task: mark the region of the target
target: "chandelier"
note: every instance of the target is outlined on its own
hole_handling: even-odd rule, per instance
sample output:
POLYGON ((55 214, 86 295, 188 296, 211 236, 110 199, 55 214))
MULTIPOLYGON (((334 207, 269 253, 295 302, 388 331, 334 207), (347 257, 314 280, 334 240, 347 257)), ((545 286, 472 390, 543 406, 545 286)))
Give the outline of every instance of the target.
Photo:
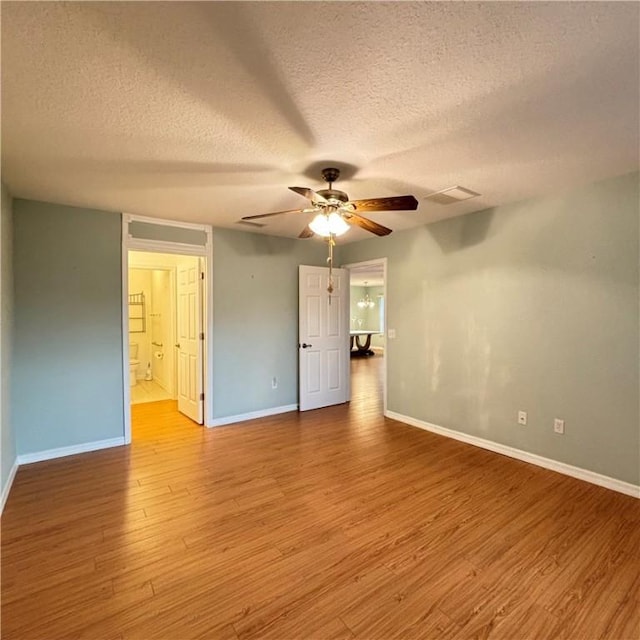
MULTIPOLYGON (((374 307, 375 305, 374 301, 370 299, 369 295, 367 292, 364 297, 357 302, 357 306, 362 309, 369 309, 374 307)), ((367 285, 367 281, 364 282, 365 288, 367 285)))

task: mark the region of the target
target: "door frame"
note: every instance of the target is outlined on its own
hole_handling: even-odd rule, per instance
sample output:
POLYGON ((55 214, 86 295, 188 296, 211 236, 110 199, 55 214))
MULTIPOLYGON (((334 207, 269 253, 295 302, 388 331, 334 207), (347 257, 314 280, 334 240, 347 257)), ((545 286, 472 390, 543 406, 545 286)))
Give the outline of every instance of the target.
POLYGON ((384 310, 384 331, 383 338, 384 346, 383 371, 383 415, 387 414, 387 388, 388 366, 388 340, 387 336, 388 330, 388 311, 389 307, 388 292, 388 276, 387 269, 388 261, 386 257, 341 265, 342 268, 348 269, 351 276, 351 270, 356 267, 377 266, 382 266, 383 274, 384 310))
POLYGON ((204 258, 204 279, 202 308, 204 337, 203 358, 204 422, 204 426, 210 426, 213 422, 213 406, 211 388, 213 377, 213 264, 212 225, 199 224, 153 218, 123 213, 122 218, 122 299, 121 304, 122 326, 122 351, 124 416, 123 427, 125 444, 131 444, 131 411, 130 404, 131 396, 129 382, 128 297, 128 250, 196 256, 204 258), (130 222, 142 222, 160 226, 165 226, 204 231, 206 235, 206 242, 205 246, 166 241, 135 238, 129 232, 130 222))

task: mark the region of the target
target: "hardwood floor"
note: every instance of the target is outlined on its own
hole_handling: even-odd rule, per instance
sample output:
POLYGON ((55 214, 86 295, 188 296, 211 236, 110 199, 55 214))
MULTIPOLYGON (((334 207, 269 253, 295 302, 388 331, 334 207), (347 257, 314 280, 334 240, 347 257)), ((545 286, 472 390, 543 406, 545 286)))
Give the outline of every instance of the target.
POLYGON ((133 406, 134 444, 20 468, 2 519, 2 638, 9 640, 80 638, 95 640, 219 638, 225 640, 277 639, 500 638, 637 640, 640 635, 640 501, 383 418, 377 372, 382 358, 354 359, 352 404, 299 414, 291 413, 207 431, 177 414, 171 400, 133 406))

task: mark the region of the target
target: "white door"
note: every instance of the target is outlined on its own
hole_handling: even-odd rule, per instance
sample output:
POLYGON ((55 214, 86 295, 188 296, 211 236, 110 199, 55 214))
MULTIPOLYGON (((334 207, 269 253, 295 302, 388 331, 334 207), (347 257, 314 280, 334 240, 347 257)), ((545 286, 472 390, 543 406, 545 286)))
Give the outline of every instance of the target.
POLYGON ((204 406, 202 364, 203 360, 202 305, 202 273, 199 259, 195 257, 183 257, 177 264, 177 358, 178 410, 199 424, 203 424, 203 404, 204 406))
POLYGON ((333 291, 330 297, 327 290, 329 278, 329 269, 322 267, 299 266, 299 366, 300 410, 304 411, 346 402, 350 399, 349 358, 349 275, 346 269, 333 269, 333 291))

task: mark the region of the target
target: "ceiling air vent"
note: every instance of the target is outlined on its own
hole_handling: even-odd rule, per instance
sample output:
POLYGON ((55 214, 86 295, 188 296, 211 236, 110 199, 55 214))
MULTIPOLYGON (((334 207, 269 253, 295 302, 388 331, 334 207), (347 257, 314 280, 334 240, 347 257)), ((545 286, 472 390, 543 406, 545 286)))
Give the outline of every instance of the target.
POLYGON ((479 196, 480 194, 471 190, 458 186, 455 186, 430 194, 423 199, 433 202, 444 205, 452 204, 479 196))

